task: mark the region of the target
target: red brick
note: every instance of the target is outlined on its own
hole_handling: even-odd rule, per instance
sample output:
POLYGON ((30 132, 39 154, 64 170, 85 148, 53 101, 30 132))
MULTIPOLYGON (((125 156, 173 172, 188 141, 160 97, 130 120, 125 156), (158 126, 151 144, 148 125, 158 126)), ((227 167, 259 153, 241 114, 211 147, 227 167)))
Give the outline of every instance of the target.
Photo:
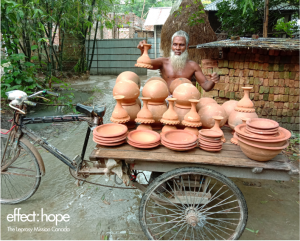
POLYGON ((244 62, 239 62, 239 69, 244 69, 244 62))
POLYGON ((249 70, 249 75, 251 78, 254 74, 254 70, 249 70))
POLYGON ((220 81, 218 82, 223 83, 225 82, 225 76, 220 76, 220 81))
POLYGON ((295 92, 295 88, 290 87, 290 91, 289 95, 293 96, 295 92))
POLYGON ((235 69, 234 76, 239 76, 239 74, 240 70, 239 69, 235 69))
POLYGON ((225 76, 225 80, 224 81, 225 83, 229 83, 229 76, 225 76))
POLYGON ((295 81, 291 79, 289 81, 289 87, 294 87, 294 83, 295 81))
POLYGON ((258 77, 259 75, 259 71, 258 70, 254 70, 253 73, 253 77, 258 77))
POLYGON ((258 93, 259 91, 259 85, 255 85, 254 88, 255 93, 258 93))
POLYGON ((299 72, 296 72, 295 79, 296 80, 300 80, 299 77, 299 72))
POLYGON ((290 64, 284 64, 284 71, 293 71, 291 70, 290 69, 290 64))
POLYGON ((284 87, 288 87, 289 85, 289 79, 285 79, 284 82, 284 87))
POLYGON ((279 90, 279 94, 284 94, 285 92, 285 88, 284 87, 280 87, 279 90))
POLYGON ((263 85, 264 81, 264 79, 263 78, 259 78, 259 84, 262 85, 263 85))
POLYGON ((282 109, 283 107, 284 102, 283 104, 283 102, 279 102, 278 107, 278 109, 282 109))
POLYGON ((258 66, 258 70, 263 70, 263 63, 259 63, 258 66))
POLYGON ((255 62, 259 62, 260 56, 260 54, 255 54, 255 59, 254 60, 255 62))
POLYGON ((265 86, 269 86, 269 80, 268 79, 264 79, 263 82, 264 87, 265 86))
POLYGON ((259 73, 258 77, 263 78, 264 71, 259 71, 259 73))
POLYGON ((235 69, 234 71, 234 69, 230 69, 229 74, 229 76, 234 76, 235 69))
POLYGON ((273 101, 274 99, 274 94, 269 94, 269 98, 268 99, 269 101, 273 101))
POLYGON ((269 79, 273 79, 274 76, 274 72, 268 72, 268 77, 269 79))
POLYGON ((296 75, 296 72, 290 72, 289 75, 289 79, 294 80, 296 75))
POLYGON ((275 57, 274 63, 277 64, 279 64, 280 60, 280 56, 276 56, 278 57, 275 57))
POLYGON ((269 63, 269 55, 264 55, 264 63, 269 63))
POLYGON ((295 88, 299 88, 300 86, 299 85, 299 81, 295 80, 294 82, 294 86, 295 88))
POLYGON ((249 64, 249 69, 254 69, 254 62, 251 61, 249 64))
POLYGON ((283 87, 284 85, 284 79, 279 79, 278 87, 279 85, 279 87, 283 87))
POLYGON ((274 87, 274 94, 279 94, 279 88, 281 87, 274 87))
POLYGON ((299 68, 300 70, 300 65, 297 64, 293 66, 295 67, 289 70, 299 72, 300 71, 299 68))
POLYGON ((237 85, 236 83, 234 86, 234 90, 233 88, 234 91, 238 91, 239 87, 238 83, 237 85))
POLYGON ((254 68, 254 70, 258 70, 259 68, 259 63, 258 62, 254 62, 253 70, 254 68))
POLYGON ((249 69, 249 62, 244 62, 244 69, 249 69))
POLYGON ((270 78, 272 79, 269 79, 269 86, 274 86, 274 79, 270 78))
POLYGON ((275 71, 279 71, 279 64, 274 64, 273 70, 275 71))
POLYGON ((234 77, 234 83, 233 81, 234 84, 238 84, 240 80, 240 77, 234 77))
POLYGON ((263 65, 263 69, 264 71, 268 71, 268 66, 269 64, 268 63, 264 63, 263 65))
POLYGON ((268 78, 268 72, 266 71, 264 71, 263 76, 263 78, 268 78))
POLYGON ((234 61, 229 61, 228 67, 231 68, 235 67, 234 66, 234 61))
POLYGON ((236 61, 234 63, 234 69, 238 69, 239 67, 239 63, 240 62, 236 61))
POLYGON ((284 79, 289 79, 289 72, 284 72, 284 79))
POLYGON ((228 60, 223 60, 223 67, 226 67, 227 69, 228 65, 228 60))
POLYGON ((243 77, 244 75, 243 74, 243 70, 240 70, 239 75, 239 77, 243 77))
POLYGON ((279 79, 279 72, 274 72, 274 79, 279 79))
POLYGON ((245 84, 245 77, 240 77, 239 80, 240 80, 239 83, 241 85, 245 84))
POLYGON ((248 77, 249 73, 249 69, 244 69, 243 71, 243 75, 244 77, 248 77))

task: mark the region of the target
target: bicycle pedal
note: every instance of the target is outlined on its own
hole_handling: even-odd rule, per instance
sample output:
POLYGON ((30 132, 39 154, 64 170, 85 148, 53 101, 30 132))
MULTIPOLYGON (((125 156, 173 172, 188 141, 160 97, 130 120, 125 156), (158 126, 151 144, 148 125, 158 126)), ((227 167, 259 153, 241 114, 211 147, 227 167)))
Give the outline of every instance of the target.
POLYGON ((73 159, 72 161, 75 165, 76 162, 76 166, 79 166, 81 164, 82 160, 80 155, 76 155, 73 159))

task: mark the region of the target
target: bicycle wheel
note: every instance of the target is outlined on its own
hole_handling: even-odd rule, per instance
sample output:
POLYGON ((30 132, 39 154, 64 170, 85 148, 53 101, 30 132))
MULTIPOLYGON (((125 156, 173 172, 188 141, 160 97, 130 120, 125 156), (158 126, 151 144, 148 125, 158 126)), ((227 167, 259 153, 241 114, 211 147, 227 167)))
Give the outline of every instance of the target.
POLYGON ((246 202, 241 192, 235 184, 225 176, 215 171, 203 168, 186 167, 188 168, 179 168, 163 174, 155 179, 148 187, 141 200, 139 215, 140 224, 144 232, 149 239, 175 240, 184 240, 188 239, 199 240, 222 239, 238 239, 241 235, 245 228, 248 214, 246 202))
POLYGON ((39 186, 41 178, 39 165, 37 159, 30 149, 21 141, 20 141, 18 146, 15 152, 13 150, 13 143, 11 140, 7 147, 4 158, 3 159, 3 154, 8 136, 1 134, 1 170, 5 164, 10 162, 13 158, 17 158, 14 162, 2 171, 1 172, 1 198, 0 200, 2 204, 14 204, 19 203, 31 197, 35 193, 39 186))

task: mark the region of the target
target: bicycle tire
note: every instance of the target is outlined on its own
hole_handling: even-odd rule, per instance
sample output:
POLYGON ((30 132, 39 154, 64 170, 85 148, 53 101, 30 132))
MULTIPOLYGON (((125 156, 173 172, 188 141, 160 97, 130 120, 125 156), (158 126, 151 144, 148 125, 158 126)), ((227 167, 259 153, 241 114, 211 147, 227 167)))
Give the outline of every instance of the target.
MULTIPOLYGON (((20 153, 17 159, 5 170, 1 174, 1 191, 0 204, 15 204, 19 203, 28 199, 35 193, 38 188, 40 184, 41 178, 41 173, 39 164, 37 158, 27 145, 20 140, 19 143, 20 153)), ((1 166, 6 163, 7 159, 2 160, 3 152, 2 154, 4 144, 5 146, 8 135, 1 134, 1 166)), ((9 155, 10 145, 7 148, 6 156, 9 155)))
POLYGON ((142 229, 148 239, 175 239, 179 240, 192 239, 239 239, 246 226, 248 215, 247 205, 244 196, 236 185, 228 178, 220 173, 206 168, 190 167, 185 167, 172 170, 161 175, 152 181, 143 195, 140 203, 139 214, 139 221, 142 229), (237 201, 239 207, 229 207, 225 205, 234 206, 237 201), (190 236, 186 236, 187 232, 191 227, 190 236), (232 229, 234 233, 228 233, 227 229, 232 229), (222 237, 224 229, 228 235, 222 237), (223 199, 227 191, 226 196, 230 194, 229 198, 223 199), (162 186, 165 190, 164 194, 161 192, 162 186), (221 187, 216 193, 215 190, 220 186, 221 187), (200 198, 200 190, 202 190, 201 199, 200 198), (233 227, 234 225, 235 229, 229 228, 227 226, 233 227), (223 190, 228 189, 223 195, 223 190), (216 208, 222 210, 216 212, 216 208), (195 179, 194 183, 189 180, 195 179), (168 185, 168 189, 163 187, 168 185), (232 201, 233 196, 236 200, 232 201), (169 229, 166 228, 174 225, 169 229), (189 182, 189 185, 184 184, 189 182), (224 189, 220 192, 223 187, 224 189))

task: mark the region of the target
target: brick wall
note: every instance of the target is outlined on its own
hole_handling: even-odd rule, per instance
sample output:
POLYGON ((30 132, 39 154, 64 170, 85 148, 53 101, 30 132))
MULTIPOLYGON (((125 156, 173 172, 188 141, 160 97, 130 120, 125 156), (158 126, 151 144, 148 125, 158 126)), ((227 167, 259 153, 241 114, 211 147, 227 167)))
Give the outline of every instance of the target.
POLYGON ((232 48, 223 48, 223 59, 213 61, 215 67, 209 67, 205 65, 205 61, 202 62, 202 70, 204 74, 209 79, 211 73, 216 72, 220 75, 220 82, 216 84, 213 90, 208 92, 201 90, 203 97, 212 97, 220 104, 231 99, 240 100, 243 96, 243 91, 241 87, 246 86, 253 86, 250 97, 255 106, 256 112, 260 118, 265 118, 272 119, 280 123, 281 126, 290 130, 299 130, 299 66, 299 51, 285 51, 260 49, 232 48))

